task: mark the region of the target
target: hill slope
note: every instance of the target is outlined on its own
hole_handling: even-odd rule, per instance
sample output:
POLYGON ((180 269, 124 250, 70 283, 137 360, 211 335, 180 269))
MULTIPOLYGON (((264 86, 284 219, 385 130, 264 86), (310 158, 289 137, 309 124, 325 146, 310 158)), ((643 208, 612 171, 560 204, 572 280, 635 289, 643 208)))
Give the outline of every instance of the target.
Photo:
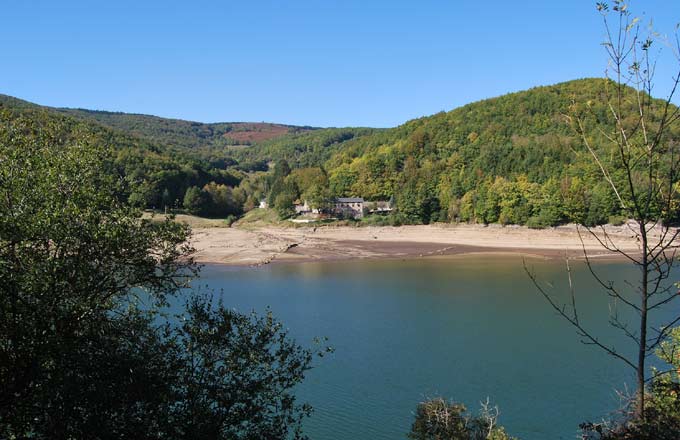
POLYGON ((182 148, 200 148, 223 147, 230 145, 249 145, 291 134, 302 133, 317 130, 313 127, 304 127, 273 123, 243 122, 205 123, 177 119, 165 118, 149 115, 70 108, 58 108, 43 106, 6 95, 0 94, 0 103, 6 107, 18 109, 42 109, 60 113, 81 120, 90 122, 167 146, 182 148))
POLYGON ((269 123, 239 122, 213 123, 204 123, 175 119, 164 118, 148 115, 78 109, 59 108, 58 111, 77 118, 95 121, 105 126, 123 131, 133 135, 151 139, 165 145, 188 148, 209 147, 223 147, 229 145, 249 145, 289 134, 314 130, 312 127, 301 127, 269 123))
POLYGON ((166 145, 153 139, 116 129, 110 128, 88 118, 73 117, 56 109, 42 106, 4 95, 0 95, 0 134, 6 134, 18 130, 30 137, 35 137, 35 133, 44 133, 39 136, 50 136, 56 143, 65 144, 83 142, 107 148, 111 151, 112 167, 108 172, 114 172, 127 181, 128 193, 124 195, 134 204, 144 208, 159 208, 164 203, 168 206, 179 206, 187 189, 192 186, 203 186, 211 182, 232 186, 237 186, 245 174, 230 167, 230 163, 224 162, 213 163, 198 153, 186 148, 166 145))
MULTIPOLYGON (((413 120, 395 128, 366 135, 348 142, 325 163, 331 194, 363 197, 371 200, 395 198, 404 221, 426 222, 435 221, 463 221, 525 223, 530 220, 542 224, 555 224, 566 221, 606 222, 610 215, 618 215, 618 206, 592 158, 583 148, 582 140, 566 116, 577 113, 583 117, 590 142, 607 161, 609 144, 599 129, 611 127, 605 93, 605 79, 581 79, 510 94, 466 105, 448 112, 413 120)), ((680 128, 677 123, 671 130, 670 137, 680 140, 680 128)), ((630 99, 630 114, 634 109, 632 89, 626 89, 630 99)), ((652 100, 652 106, 661 107, 661 101, 652 100)))
MULTIPOLYGON (((212 181, 232 187, 236 196, 220 196, 231 204, 230 213, 239 213, 243 203, 247 209, 265 196, 273 203, 278 197, 284 207, 297 198, 308 198, 317 206, 335 196, 359 196, 371 200, 393 199, 397 208, 394 214, 398 222, 465 221, 550 225, 573 220, 593 224, 605 222, 621 212, 593 159, 583 148, 581 138, 567 121, 567 115, 578 114, 584 118, 588 139, 607 162, 609 144, 599 129, 609 125, 604 79, 583 79, 527 90, 469 104, 451 111, 412 120, 392 129, 348 128, 316 129, 269 124, 205 124, 140 115, 42 107, 0 94, 0 105, 17 112, 76 120, 105 137, 108 143, 122 146, 117 159, 126 176, 137 187, 130 198, 143 207, 182 206, 186 191, 192 186, 202 187, 212 181), (240 141, 253 143, 248 149, 228 145, 240 141), (267 172, 271 161, 282 163, 278 170, 267 172)), ((669 140, 680 140, 680 128, 676 125, 669 133, 669 140)))

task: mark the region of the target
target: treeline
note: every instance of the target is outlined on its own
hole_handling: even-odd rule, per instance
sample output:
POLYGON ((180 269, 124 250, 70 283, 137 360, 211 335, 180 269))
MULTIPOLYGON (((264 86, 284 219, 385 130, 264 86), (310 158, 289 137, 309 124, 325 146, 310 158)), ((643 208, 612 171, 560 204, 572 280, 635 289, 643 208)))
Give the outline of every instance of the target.
MULTIPOLYGON (((606 103, 606 81, 597 79, 585 79, 529 90, 471 104, 452 111, 414 120, 390 130, 346 129, 330 129, 288 136, 233 153, 241 163, 276 162, 276 166, 263 177, 256 189, 282 217, 291 215, 294 200, 308 201, 312 207, 325 207, 336 197, 362 197, 368 201, 392 200, 394 209, 386 220, 391 224, 445 222, 462 222, 514 224, 543 227, 575 222, 591 225, 624 221, 620 204, 591 155, 583 146, 583 139, 567 115, 583 119, 586 138, 612 172, 611 178, 619 183, 628 178, 607 161, 613 158, 609 142, 598 128, 609 125, 606 103)), ((680 134, 675 128, 668 140, 680 139, 680 134)))
POLYGON ((315 130, 311 127, 303 127, 266 123, 223 122, 219 123, 205 123, 160 117, 149 115, 79 109, 54 109, 61 113, 78 119, 97 123, 106 127, 124 132, 134 136, 148 139, 163 145, 182 149, 213 148, 221 148, 231 145, 250 144, 247 134, 251 134, 253 139, 262 140, 279 137, 283 135, 315 130))
POLYGON ((285 160, 292 168, 317 167, 325 163, 337 152, 342 150, 349 141, 382 131, 381 130, 368 128, 328 128, 319 130, 291 133, 290 135, 264 141, 251 148, 240 148, 232 150, 233 157, 242 163, 258 163, 262 161, 278 161, 285 160))
MULTIPOLYGON (((88 118, 78 120, 66 117, 57 111, 7 97, 0 97, 0 106, 11 109, 11 114, 48 120, 67 119, 72 130, 86 131, 116 149, 115 170, 128 184, 128 201, 138 207, 162 210, 182 210, 206 216, 239 216, 265 199, 285 217, 291 214, 294 200, 306 200, 318 208, 336 197, 362 197, 368 201, 393 200, 390 223, 466 222, 516 224, 543 227, 574 221, 591 225, 621 220, 620 205, 569 117, 581 117, 586 138, 619 183, 628 178, 607 161, 614 156, 606 137, 597 129, 611 125, 606 104, 608 83, 601 79, 584 79, 533 89, 473 103, 446 113, 415 119, 393 129, 339 128, 309 130, 292 128, 289 133, 245 147, 189 146, 203 135, 199 128, 171 124, 172 120, 86 111, 88 118), (125 122, 128 116, 137 123, 148 122, 153 127, 142 130, 152 137, 139 136, 97 124, 93 117, 125 122), (181 147, 156 141, 156 137, 175 136, 181 147), (177 131, 164 131, 164 123, 177 131)), ((668 133, 668 145, 680 138, 677 126, 668 133)))
MULTIPOLYGON (((39 125, 57 127, 63 139, 75 138, 83 134, 99 145, 114 147, 114 160, 110 171, 125 180, 126 193, 120 196, 135 207, 164 211, 183 210, 193 214, 218 217, 238 216, 258 205, 259 201, 271 195, 275 172, 270 169, 270 164, 282 160, 289 161, 296 169, 302 166, 317 166, 325 161, 347 141, 375 131, 371 129, 317 129, 269 124, 202 124, 143 115, 71 109, 52 109, 0 94, 0 109, 6 110, 3 114, 4 123, 22 117, 39 125), (215 137, 231 132, 238 133, 244 130, 267 130, 272 128, 283 130, 285 134, 274 139, 260 141, 257 147, 229 147, 223 142, 213 142, 215 137)), ((299 184, 308 190, 308 180, 299 184)))
MULTIPOLYGON (((41 127, 60 142, 86 142, 113 149, 113 156, 108 171, 124 182, 123 190, 119 197, 133 206, 146 209, 167 210, 186 209, 193 213, 212 216, 239 215, 256 204, 257 198, 262 196, 262 190, 258 187, 259 173, 241 169, 239 163, 228 155, 217 151, 206 152, 185 150, 171 147, 102 126, 96 123, 67 116, 48 108, 43 108, 20 100, 4 97, 0 101, 0 125, 23 123, 41 127), (193 194, 197 188, 205 200, 203 204, 192 203, 190 207, 185 207, 184 202, 190 189, 193 194)), ((265 162, 263 168, 268 168, 265 162)))
MULTIPOLYGON (((396 201, 395 215, 404 223, 427 223, 435 221, 495 222, 546 226, 575 221, 591 224, 605 223, 620 216, 620 205, 591 155, 583 145, 583 140, 567 115, 582 117, 586 139, 612 172, 612 179, 622 182, 627 177, 608 162, 614 152, 609 150, 611 144, 597 127, 611 126, 606 103, 606 82, 598 79, 585 79, 529 90, 471 104, 452 111, 414 120, 396 128, 361 137, 347 143, 325 163, 331 194, 343 196, 361 196, 368 200, 386 200, 393 196, 396 201)), ((669 134, 669 146, 680 137, 680 132, 675 128, 669 134)), ((629 104, 633 107, 635 97, 631 91, 629 104)), ((653 100, 652 106, 661 104, 653 100)))

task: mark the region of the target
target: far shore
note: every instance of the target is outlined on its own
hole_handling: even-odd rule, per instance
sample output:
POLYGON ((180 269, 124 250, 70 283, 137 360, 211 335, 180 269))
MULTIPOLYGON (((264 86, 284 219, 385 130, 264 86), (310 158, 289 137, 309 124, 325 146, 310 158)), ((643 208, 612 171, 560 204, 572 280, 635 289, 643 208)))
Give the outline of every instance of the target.
MULTIPOLYGON (((391 227, 370 227, 328 226, 293 228, 266 226, 245 229, 237 227, 194 227, 192 242, 197 251, 195 257, 197 262, 238 266, 260 266, 265 264, 282 262, 286 263, 364 259, 405 259, 486 254, 523 255, 544 258, 584 258, 584 250, 590 258, 624 258, 619 254, 605 249, 592 234, 585 229, 570 225, 538 230, 515 226, 457 224, 453 225, 426 225, 391 227)), ((641 251, 629 225, 615 226, 608 225, 604 229, 596 228, 592 230, 603 239, 605 230, 609 240, 618 248, 630 254, 636 254, 641 251)))

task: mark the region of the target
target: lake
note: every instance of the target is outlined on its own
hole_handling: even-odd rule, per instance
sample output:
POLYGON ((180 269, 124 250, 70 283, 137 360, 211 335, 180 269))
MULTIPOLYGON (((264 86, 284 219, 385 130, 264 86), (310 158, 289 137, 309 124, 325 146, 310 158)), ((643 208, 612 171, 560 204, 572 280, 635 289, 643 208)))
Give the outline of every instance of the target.
MULTIPOLYGON (((558 317, 528 279, 521 258, 477 255, 443 259, 424 259, 409 261, 362 261, 271 265, 259 268, 205 267, 195 285, 204 285, 221 292, 225 305, 243 312, 272 310, 302 345, 311 346, 314 337, 325 335, 336 352, 317 361, 297 394, 316 409, 312 417, 305 422, 305 432, 313 439, 331 440, 350 439, 404 439, 408 433, 417 403, 429 397, 442 396, 465 404, 470 410, 478 411, 480 402, 488 398, 501 409, 500 422, 510 434, 526 440, 575 439, 581 421, 597 420, 620 406, 615 390, 634 389, 634 377, 628 367, 595 348, 581 344, 575 330, 558 317)), ((581 319, 602 338, 616 344, 619 351, 626 352, 627 341, 606 324, 608 309, 607 300, 581 264, 572 263, 581 319)), ((527 261, 560 299, 567 299, 567 279, 564 261, 531 259, 527 261)), ((622 263, 597 263, 604 278, 613 280, 635 279, 635 270, 622 263)))

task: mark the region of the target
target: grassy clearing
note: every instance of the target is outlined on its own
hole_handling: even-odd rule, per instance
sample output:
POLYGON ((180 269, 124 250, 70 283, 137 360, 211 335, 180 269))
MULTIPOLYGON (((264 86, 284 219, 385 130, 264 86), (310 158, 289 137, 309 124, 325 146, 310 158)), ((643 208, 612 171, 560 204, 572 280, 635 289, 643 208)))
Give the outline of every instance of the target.
MULTIPOLYGON (((186 224, 194 228, 226 228, 230 227, 229 221, 226 219, 218 219, 206 218, 185 214, 175 214, 175 221, 186 224)), ((144 218, 151 219, 155 221, 164 221, 168 216, 164 214, 156 214, 145 212, 143 216, 144 218)))
POLYGON ((278 214, 273 209, 265 208, 257 208, 248 212, 233 224, 233 226, 245 229, 276 225, 279 226, 283 224, 279 219, 278 214))

